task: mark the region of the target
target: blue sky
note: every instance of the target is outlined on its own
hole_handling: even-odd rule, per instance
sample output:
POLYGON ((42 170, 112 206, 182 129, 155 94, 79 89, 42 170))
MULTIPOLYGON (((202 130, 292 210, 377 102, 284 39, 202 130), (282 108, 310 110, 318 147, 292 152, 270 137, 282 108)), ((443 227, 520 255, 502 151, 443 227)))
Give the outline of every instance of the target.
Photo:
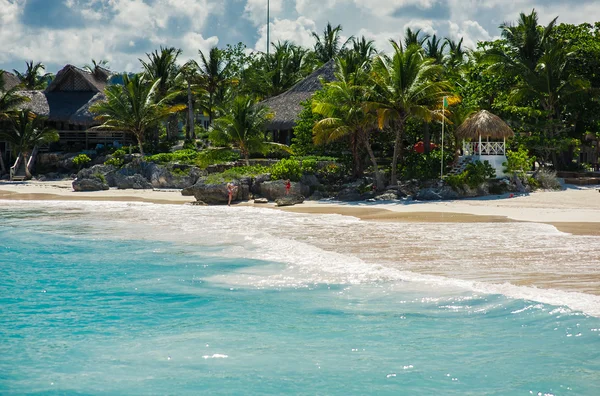
MULTIPOLYGON (((106 59, 114 71, 139 71, 139 59, 160 46, 175 46, 185 51, 182 60, 197 58, 198 50, 242 41, 251 49, 264 50, 266 45, 266 0, 0 0, 0 69, 23 70, 25 60, 42 61, 52 73, 69 63, 81 66, 93 59, 106 59)), ((344 35, 363 35, 375 40, 380 49, 386 50, 388 38, 400 38, 406 27, 420 28, 429 33, 456 38, 465 37, 465 45, 472 47, 480 40, 492 39, 499 34, 498 25, 505 21, 515 21, 521 11, 538 10, 542 24, 558 15, 560 22, 577 23, 600 21, 600 0, 325 0, 271 0, 271 24, 272 40, 291 40, 306 46, 312 45, 311 31, 321 31, 328 21, 344 26, 344 35)))

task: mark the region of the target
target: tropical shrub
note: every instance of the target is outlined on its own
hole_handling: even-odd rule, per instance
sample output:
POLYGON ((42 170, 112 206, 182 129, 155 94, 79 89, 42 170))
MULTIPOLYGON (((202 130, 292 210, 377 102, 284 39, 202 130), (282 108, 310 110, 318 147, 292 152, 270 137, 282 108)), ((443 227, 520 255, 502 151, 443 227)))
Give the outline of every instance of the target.
POLYGON ((272 166, 271 171, 271 175, 272 179, 276 180, 283 179, 288 179, 292 181, 299 181, 302 176, 302 168, 299 161, 292 159, 283 159, 272 166))
MULTIPOLYGON (((429 180, 438 179, 440 175, 441 154, 441 150, 434 150, 428 155, 423 154, 413 151, 410 152, 406 155, 404 164, 401 169, 401 174, 403 179, 408 179, 429 180)), ((444 163, 446 167, 451 164, 454 158, 454 153, 447 151, 444 154, 444 163)))
POLYGON ((91 158, 85 154, 80 154, 75 157, 74 157, 72 161, 75 166, 80 169, 91 161, 91 158))
POLYGON ((258 165, 256 166, 251 166, 235 167, 225 171, 221 173, 211 174, 205 179, 206 183, 211 184, 218 184, 225 183, 240 179, 246 177, 255 177, 270 172, 270 168, 258 165))
POLYGON ((518 176, 522 178, 527 170, 531 169, 537 157, 530 157, 528 151, 522 146, 516 151, 507 150, 506 154, 507 158, 507 162, 503 163, 503 166, 505 166, 505 173, 512 175, 513 173, 517 173, 518 176))
POLYGON ((464 172, 458 175, 448 175, 445 179, 446 183, 456 190, 466 185, 472 188, 476 188, 487 180, 495 177, 496 173, 494 169, 488 161, 480 162, 481 161, 476 161, 467 165, 464 172))
POLYGON ((205 149, 199 153, 195 160, 195 165, 203 169, 211 165, 237 161, 241 158, 239 152, 233 150, 227 149, 205 149))
POLYGON ((317 167, 317 161, 314 159, 303 159, 301 162, 301 166, 303 173, 313 174, 317 172, 318 168, 317 167))
POLYGON ((192 164, 199 157, 199 152, 193 150, 186 149, 173 152, 161 153, 146 157, 147 161, 152 162, 163 164, 166 163, 175 162, 183 164, 192 164))
POLYGON ((556 172, 549 170, 545 169, 541 169, 534 174, 533 178, 537 183, 539 187, 545 189, 560 190, 562 187, 556 175, 556 172))

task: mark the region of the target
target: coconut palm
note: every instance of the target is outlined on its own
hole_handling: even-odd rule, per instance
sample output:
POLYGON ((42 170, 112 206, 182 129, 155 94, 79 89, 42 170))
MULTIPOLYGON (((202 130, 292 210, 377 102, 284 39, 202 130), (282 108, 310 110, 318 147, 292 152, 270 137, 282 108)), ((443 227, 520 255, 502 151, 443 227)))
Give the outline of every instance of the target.
POLYGON ((405 49, 397 42, 391 41, 394 51, 392 56, 379 55, 374 60, 372 77, 375 87, 375 95, 371 106, 377 109, 379 129, 383 129, 386 126, 390 126, 395 132, 394 152, 392 162, 391 179, 392 185, 397 183, 397 165, 403 154, 403 140, 405 123, 411 117, 426 121, 430 121, 437 117, 441 117, 441 113, 432 110, 431 104, 441 102, 443 96, 447 95, 450 87, 447 81, 442 80, 443 67, 430 58, 426 58, 421 47, 412 45, 405 49))
MULTIPOLYGON (((177 79, 180 70, 177 64, 177 60, 182 51, 173 47, 166 48, 161 46, 159 50, 155 50, 154 52, 147 54, 148 61, 140 60, 147 76, 151 80, 159 80, 156 99, 160 100, 169 95, 177 91, 178 87, 175 80, 177 79)), ((172 139, 177 135, 178 129, 177 114, 173 114, 169 116, 167 127, 167 138, 172 139)), ((172 95, 173 100, 176 95, 172 95)))
POLYGON ((107 60, 103 60, 97 61, 95 59, 91 59, 91 64, 87 64, 83 66, 83 69, 97 76, 101 73, 103 73, 102 70, 103 69, 107 70, 108 66, 108 62, 107 60))
POLYGON ((183 65, 181 69, 181 74, 182 78, 185 83, 185 88, 187 92, 187 104, 188 110, 186 126, 186 140, 193 140, 196 138, 194 129, 195 125, 194 106, 195 96, 204 92, 200 87, 198 83, 199 77, 198 71, 199 67, 196 61, 190 60, 183 65))
POLYGON ((52 75, 49 73, 43 73, 45 66, 41 62, 35 63, 32 61, 26 63, 26 70, 23 74, 16 70, 13 70, 17 76, 22 82, 25 89, 30 90, 40 90, 46 88, 48 82, 52 75))
POLYGON ((442 40, 437 38, 438 37, 434 34, 426 40, 424 47, 426 57, 433 59, 438 63, 441 63, 443 58, 443 50, 444 48, 442 44, 442 40))
POLYGON ((370 93, 368 81, 368 77, 363 68, 358 68, 351 76, 342 72, 346 68, 344 64, 346 60, 339 57, 337 61, 338 70, 335 81, 325 85, 325 95, 320 99, 314 99, 312 103, 312 109, 314 113, 322 115, 324 118, 316 123, 313 128, 314 143, 318 145, 331 143, 343 139, 349 140, 353 158, 353 177, 359 177, 361 173, 361 161, 359 151, 361 144, 367 151, 374 170, 377 188, 381 189, 382 185, 379 175, 377 161, 371 146, 370 137, 377 124, 376 114, 368 111, 366 101, 370 93))
POLYGON ((201 61, 199 65, 200 83, 206 94, 202 101, 201 105, 205 113, 208 117, 211 124, 220 107, 223 103, 229 83, 228 77, 228 64, 223 55, 223 52, 216 47, 210 49, 207 58, 202 51, 199 51, 201 61))
POLYGON ((43 127, 42 119, 38 117, 29 110, 22 110, 14 113, 10 120, 10 125, 6 131, 0 131, 0 139, 4 140, 11 144, 15 152, 20 154, 25 165, 25 173, 27 179, 31 179, 31 174, 27 164, 30 155, 34 147, 38 145, 54 142, 59 140, 58 132, 49 128, 43 127))
POLYGON ((464 64, 467 51, 463 47, 463 42, 464 38, 461 38, 458 42, 450 39, 446 38, 442 47, 442 52, 447 48, 448 50, 444 58, 444 62, 447 67, 447 69, 452 70, 459 68, 464 64))
POLYGON ((265 125, 273 115, 267 107, 255 103, 250 97, 244 96, 238 96, 234 100, 229 112, 225 115, 215 120, 208 138, 215 144, 221 146, 232 146, 239 149, 247 165, 249 165, 249 157, 252 152, 267 152, 272 146, 289 152, 289 147, 281 144, 265 141, 265 125))
POLYGON ((319 61, 325 63, 337 56, 340 52, 344 50, 348 42, 352 37, 342 44, 340 35, 343 29, 341 25, 338 25, 334 28, 329 21, 321 37, 316 32, 312 32, 312 35, 315 40, 314 51, 319 61))
POLYGON ((421 29, 414 31, 408 26, 405 31, 404 38, 404 44, 405 48, 414 45, 421 47, 423 46, 425 42, 430 36, 426 34, 421 35, 421 29))
POLYGON ((132 77, 123 74, 123 85, 110 85, 105 88, 106 101, 96 103, 90 109, 103 124, 93 128, 100 130, 116 130, 131 133, 136 137, 141 155, 144 155, 143 145, 146 131, 155 126, 172 114, 185 109, 185 104, 173 105, 169 104, 176 92, 158 99, 158 94, 160 79, 152 80, 147 78, 143 75, 137 74, 132 77))

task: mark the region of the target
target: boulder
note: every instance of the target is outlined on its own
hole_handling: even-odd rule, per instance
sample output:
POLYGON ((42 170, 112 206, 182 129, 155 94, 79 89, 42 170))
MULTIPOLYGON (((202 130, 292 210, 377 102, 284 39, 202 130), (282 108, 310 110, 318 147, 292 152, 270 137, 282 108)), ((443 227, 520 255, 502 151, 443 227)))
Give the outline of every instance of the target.
POLYGON ((153 186, 143 176, 139 174, 135 174, 131 176, 124 176, 117 173, 115 176, 115 181, 117 189, 153 189, 153 186))
POLYGON ((276 206, 280 207, 283 206, 292 206, 298 204, 300 204, 304 202, 304 196, 300 195, 293 195, 291 194, 275 200, 276 206))
POLYGON ((444 200, 449 200, 456 199, 460 197, 458 193, 448 186, 444 186, 440 187, 434 187, 421 189, 416 195, 416 199, 421 201, 444 200))
POLYGON ((205 175, 207 173, 194 166, 174 164, 172 164, 165 166, 151 163, 144 168, 143 176, 151 183, 154 188, 166 188, 183 189, 194 185, 200 177, 205 175))
POLYGON ((295 182, 291 182, 291 186, 290 190, 289 195, 286 195, 285 185, 285 181, 281 180, 277 180, 275 181, 271 181, 265 182, 260 185, 260 190, 258 194, 272 201, 288 196, 296 195, 299 196, 306 196, 310 195, 310 188, 300 183, 295 182))
POLYGON ((271 175, 269 174, 263 174, 255 177, 252 184, 251 185, 251 192, 254 194, 261 195, 261 185, 266 182, 271 180, 271 175))
POLYGON ((362 195, 358 189, 354 187, 348 187, 343 189, 337 194, 336 199, 340 201, 348 202, 359 201, 363 200, 363 196, 362 195))
POLYGON ((268 199, 264 198, 256 198, 255 200, 254 198, 254 203, 257 204, 266 204, 268 203, 268 199))
POLYGON ((319 187, 321 184, 316 176, 311 174, 306 174, 302 176, 301 181, 302 184, 307 186, 313 190, 317 187, 319 187))
POLYGON ((326 197, 324 195, 321 191, 316 190, 308 199, 310 201, 318 201, 326 197))
POLYGON ((109 185, 105 181, 98 177, 93 177, 91 178, 77 179, 72 182, 72 186, 74 191, 78 192, 93 191, 100 191, 109 189, 109 185))
POLYGON ((377 201, 387 201, 398 200, 400 197, 397 190, 389 190, 379 195, 377 195, 373 198, 377 201))
MULTIPOLYGON (((213 184, 206 184, 204 180, 200 179, 195 185, 185 189, 182 191, 182 195, 193 195, 198 201, 202 201, 209 205, 224 204, 228 204, 228 198, 227 183, 213 184)), ((238 187, 233 197, 232 201, 236 201, 242 198, 243 193, 241 188, 239 182, 233 182, 234 185, 238 187)))

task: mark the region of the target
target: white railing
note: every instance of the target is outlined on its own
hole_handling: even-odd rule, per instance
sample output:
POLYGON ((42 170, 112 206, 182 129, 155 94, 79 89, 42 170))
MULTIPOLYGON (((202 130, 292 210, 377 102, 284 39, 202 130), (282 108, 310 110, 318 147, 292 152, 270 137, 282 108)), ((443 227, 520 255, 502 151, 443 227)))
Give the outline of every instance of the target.
POLYGON ((18 170, 21 163, 22 159, 21 153, 19 153, 16 160, 14 164, 10 169, 10 180, 14 180, 13 179, 15 175, 18 170))
POLYGON ((463 155, 490 156, 505 155, 506 151, 506 147, 504 142, 463 142, 463 155))

